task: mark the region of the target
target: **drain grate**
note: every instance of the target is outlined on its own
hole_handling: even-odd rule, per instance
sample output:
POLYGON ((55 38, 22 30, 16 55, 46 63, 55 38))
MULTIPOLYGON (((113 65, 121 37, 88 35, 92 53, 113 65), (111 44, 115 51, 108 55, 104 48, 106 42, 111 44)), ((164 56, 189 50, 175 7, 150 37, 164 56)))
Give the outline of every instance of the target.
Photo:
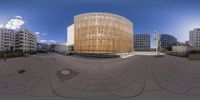
POLYGON ((19 70, 18 73, 21 74, 25 73, 26 72, 23 68, 22 70, 19 70))

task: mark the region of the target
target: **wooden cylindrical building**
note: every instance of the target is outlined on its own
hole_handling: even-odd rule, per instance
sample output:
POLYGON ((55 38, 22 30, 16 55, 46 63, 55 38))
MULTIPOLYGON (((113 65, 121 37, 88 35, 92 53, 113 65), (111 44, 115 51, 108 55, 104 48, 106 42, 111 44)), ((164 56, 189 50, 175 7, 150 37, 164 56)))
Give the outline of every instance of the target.
POLYGON ((86 14, 82 14, 75 16, 74 20, 75 30, 74 28, 75 34, 74 49, 76 53, 96 54, 110 54, 125 53, 132 52, 133 50, 133 26, 132 22, 125 18, 121 16, 113 14, 107 13, 84 13, 86 14))

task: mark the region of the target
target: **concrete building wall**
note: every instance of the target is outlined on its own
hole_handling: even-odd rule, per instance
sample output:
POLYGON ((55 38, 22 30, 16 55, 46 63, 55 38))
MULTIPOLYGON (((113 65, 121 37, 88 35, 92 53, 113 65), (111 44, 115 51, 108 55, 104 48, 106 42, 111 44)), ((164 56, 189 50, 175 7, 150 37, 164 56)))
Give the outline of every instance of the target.
POLYGON ((74 24, 70 25, 67 29, 67 46, 74 45, 74 24))
POLYGON ((75 52, 79 53, 94 54, 98 54, 117 53, 123 53, 132 52, 133 50, 133 26, 132 22, 121 16, 113 14, 107 13, 85 13, 87 14, 83 14, 75 16, 74 24, 75 28, 75 41, 74 48, 75 52))
POLYGON ((189 38, 190 40, 189 41, 191 46, 194 47, 196 51, 200 51, 200 28, 198 28, 194 29, 194 30, 189 32, 189 38))
POLYGON ((134 36, 134 50, 137 51, 150 51, 150 35, 148 34, 137 34, 135 35, 134 36))

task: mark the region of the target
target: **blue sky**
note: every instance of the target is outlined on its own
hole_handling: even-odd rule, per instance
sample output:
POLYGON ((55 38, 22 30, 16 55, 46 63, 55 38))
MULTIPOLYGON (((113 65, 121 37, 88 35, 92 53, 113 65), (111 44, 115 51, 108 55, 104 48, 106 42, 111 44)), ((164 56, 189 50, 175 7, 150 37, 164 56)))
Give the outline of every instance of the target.
POLYGON ((23 16, 25 22, 24 26, 30 29, 35 32, 41 32, 39 40, 53 40, 59 42, 66 42, 66 32, 67 26, 73 24, 73 17, 78 14, 89 12, 106 12, 111 13, 118 14, 127 18, 134 23, 134 34, 146 33, 153 34, 155 30, 156 32, 171 34, 178 38, 179 41, 183 41, 188 40, 188 31, 196 27, 200 27, 200 0, 3 0, 5 1, 0 0, 0 25, 5 24, 8 20, 14 16, 23 16))

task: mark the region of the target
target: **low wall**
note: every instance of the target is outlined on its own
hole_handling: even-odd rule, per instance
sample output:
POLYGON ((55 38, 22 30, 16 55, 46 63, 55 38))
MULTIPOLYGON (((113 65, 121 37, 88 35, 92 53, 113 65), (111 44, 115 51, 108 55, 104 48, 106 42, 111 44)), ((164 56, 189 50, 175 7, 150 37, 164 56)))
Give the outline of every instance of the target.
POLYGON ((200 60, 200 54, 190 54, 188 58, 191 60, 200 60))
POLYGON ((75 53, 75 55, 86 56, 87 57, 91 57, 104 58, 111 58, 120 57, 120 55, 114 54, 89 54, 79 53, 75 53))
POLYGON ((189 56, 188 53, 184 53, 174 52, 167 52, 167 54, 175 56, 184 57, 188 57, 189 56))

